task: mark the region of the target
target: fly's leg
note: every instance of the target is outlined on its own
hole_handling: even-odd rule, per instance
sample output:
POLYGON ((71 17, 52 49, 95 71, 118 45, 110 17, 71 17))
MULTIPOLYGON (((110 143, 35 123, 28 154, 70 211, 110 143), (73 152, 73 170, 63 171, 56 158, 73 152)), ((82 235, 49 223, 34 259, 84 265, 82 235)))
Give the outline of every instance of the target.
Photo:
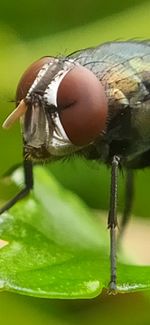
POLYGON ((112 161, 111 168, 111 178, 110 197, 110 202, 108 220, 108 229, 110 229, 110 279, 109 288, 110 292, 115 292, 116 288, 116 236, 117 216, 117 200, 118 180, 118 171, 120 159, 118 156, 114 156, 112 161))
POLYGON ((18 201, 26 196, 33 187, 33 169, 32 162, 27 160, 24 160, 23 167, 24 165, 24 179, 25 185, 23 189, 14 197, 9 201, 1 208, 0 209, 0 214, 1 214, 10 208, 18 201))
POLYGON ((125 204, 123 212, 122 220, 121 222, 119 238, 123 235, 124 230, 127 224, 131 214, 133 200, 134 194, 134 172, 130 169, 126 171, 126 175, 125 192, 125 204))

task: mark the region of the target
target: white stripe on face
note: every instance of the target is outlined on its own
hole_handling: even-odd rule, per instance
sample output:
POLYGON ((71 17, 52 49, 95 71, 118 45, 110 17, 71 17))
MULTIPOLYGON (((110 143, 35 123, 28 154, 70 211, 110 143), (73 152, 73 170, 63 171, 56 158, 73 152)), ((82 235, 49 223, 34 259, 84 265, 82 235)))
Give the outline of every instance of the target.
POLYGON ((53 106, 57 107, 57 95, 59 86, 63 79, 69 71, 73 69, 75 65, 73 61, 71 60, 69 61, 64 61, 63 69, 60 70, 50 82, 44 93, 43 97, 45 101, 48 105, 55 105, 53 106))
POLYGON ((29 90, 28 91, 26 98, 28 98, 41 79, 43 78, 49 67, 49 66, 53 64, 53 62, 49 62, 49 63, 44 64, 38 73, 36 77, 29 90))

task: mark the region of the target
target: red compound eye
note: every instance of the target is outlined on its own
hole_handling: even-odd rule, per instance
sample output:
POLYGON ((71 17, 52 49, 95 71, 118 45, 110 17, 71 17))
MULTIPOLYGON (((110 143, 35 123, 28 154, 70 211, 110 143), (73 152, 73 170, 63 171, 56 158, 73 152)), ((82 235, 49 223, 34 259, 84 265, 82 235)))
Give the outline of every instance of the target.
POLYGON ((58 89, 57 98, 58 110, 60 107, 60 119, 66 133, 68 137, 73 144, 81 146, 89 144, 92 141, 106 128, 106 122, 108 111, 108 106, 106 96, 103 87, 100 82, 94 74, 89 70, 84 67, 80 66, 76 66, 64 77, 58 89))
POLYGON ((16 101, 17 103, 22 99, 26 97, 28 91, 32 85, 34 81, 37 76, 37 75, 43 66, 44 64, 52 62, 55 59, 51 57, 44 57, 36 61, 28 67, 28 68, 24 73, 21 78, 17 87, 16 96, 16 101))

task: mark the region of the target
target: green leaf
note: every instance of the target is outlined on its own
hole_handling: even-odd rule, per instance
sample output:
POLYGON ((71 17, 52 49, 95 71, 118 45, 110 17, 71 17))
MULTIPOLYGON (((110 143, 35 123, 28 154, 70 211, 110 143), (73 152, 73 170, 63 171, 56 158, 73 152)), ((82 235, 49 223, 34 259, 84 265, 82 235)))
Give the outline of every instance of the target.
MULTIPOLYGON (((19 202, 7 212, 0 216, 0 284, 1 290, 14 291, 23 294, 41 297, 56 298, 88 298, 97 296, 103 289, 108 287, 109 279, 109 254, 108 241, 109 235, 105 224, 95 216, 77 196, 66 190, 43 168, 37 166, 34 173, 35 179, 35 184, 34 191, 24 199, 19 202)), ((142 267, 118 264, 118 291, 130 291, 141 290, 150 288, 150 267, 142 267)), ((19 170, 14 173, 13 178, 19 184, 22 174, 19 170)))

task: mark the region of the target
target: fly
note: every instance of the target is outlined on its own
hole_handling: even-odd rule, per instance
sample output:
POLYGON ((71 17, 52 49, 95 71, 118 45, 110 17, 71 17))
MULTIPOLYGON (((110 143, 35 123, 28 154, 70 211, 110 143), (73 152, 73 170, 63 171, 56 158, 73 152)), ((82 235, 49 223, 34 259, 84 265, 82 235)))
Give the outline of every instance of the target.
POLYGON ((126 189, 126 200, 122 223, 122 228, 126 224, 131 210, 133 194, 133 169, 150 167, 150 42, 146 41, 141 42, 133 41, 127 42, 110 42, 96 47, 80 50, 63 58, 46 56, 33 63, 25 72, 19 82, 16 93, 16 103, 17 107, 5 121, 2 127, 9 128, 16 120, 20 119, 23 138, 23 151, 25 182, 24 188, 0 210, 0 214, 9 209, 20 199, 27 195, 33 187, 33 161, 50 161, 58 160, 76 153, 89 160, 99 160, 111 167, 110 205, 109 203, 108 225, 110 232, 110 280, 109 287, 111 291, 116 290, 116 244, 118 171, 120 167, 127 170, 126 189))

